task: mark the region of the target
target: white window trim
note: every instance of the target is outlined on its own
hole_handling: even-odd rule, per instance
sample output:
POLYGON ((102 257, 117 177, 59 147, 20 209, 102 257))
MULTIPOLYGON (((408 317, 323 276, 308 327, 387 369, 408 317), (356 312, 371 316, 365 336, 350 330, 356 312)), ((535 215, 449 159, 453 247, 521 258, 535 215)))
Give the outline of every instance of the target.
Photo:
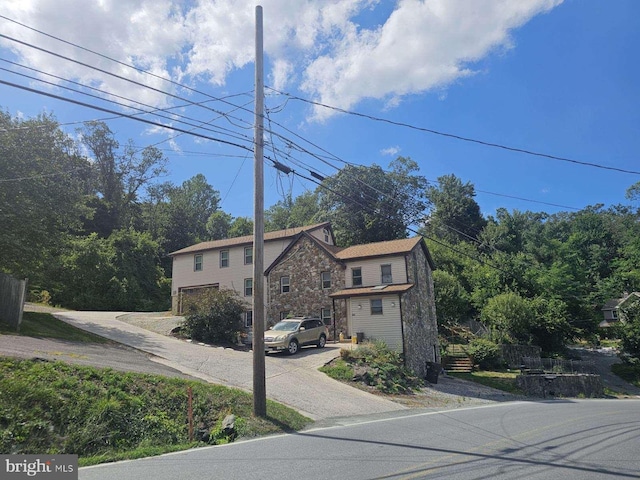
POLYGON ((392 265, 390 264, 384 264, 380 266, 381 270, 381 283, 384 284, 392 284, 393 282, 393 278, 392 265), (385 276, 383 272, 384 267, 388 267, 389 269, 389 276, 388 274, 389 281, 385 281, 385 276))
POLYGON ((194 272, 198 272, 203 271, 203 254, 195 254, 194 257, 194 272), (201 268, 198 268, 198 264, 199 266, 201 268), (198 261, 199 258, 199 263, 198 261))
POLYGON ((332 285, 331 272, 329 271, 325 271, 321 272, 321 288, 324 290, 331 289, 332 285), (328 286, 325 286, 325 274, 328 275, 328 286))
POLYGON ((291 289, 290 288, 290 276, 286 275, 281 277, 280 278, 280 293, 289 293, 291 289), (286 280, 286 285, 284 282, 285 278, 286 280), (285 292, 285 286, 287 290, 285 292))
POLYGON ((229 250, 221 250, 219 255, 220 257, 220 268, 228 268, 230 265, 230 255, 229 250), (226 253, 226 259, 223 259, 223 253, 226 253), (226 260, 227 265, 223 265, 223 261, 226 260))
POLYGON ((253 295, 253 278, 246 278, 244 281, 244 296, 247 297, 252 297, 253 295), (251 293, 249 294, 247 294, 248 288, 248 283, 252 284, 251 285, 251 293))
POLYGON ((253 263, 253 247, 245 247, 244 252, 244 264, 247 265, 252 265, 253 263), (248 258, 250 258, 251 262, 247 262, 248 258), (249 251, 249 256, 248 254, 249 251))
POLYGON ((370 299, 370 311, 371 315, 382 315, 384 314, 383 303, 382 299, 370 299), (374 312, 373 302, 380 302, 380 309, 379 313, 378 311, 374 312))

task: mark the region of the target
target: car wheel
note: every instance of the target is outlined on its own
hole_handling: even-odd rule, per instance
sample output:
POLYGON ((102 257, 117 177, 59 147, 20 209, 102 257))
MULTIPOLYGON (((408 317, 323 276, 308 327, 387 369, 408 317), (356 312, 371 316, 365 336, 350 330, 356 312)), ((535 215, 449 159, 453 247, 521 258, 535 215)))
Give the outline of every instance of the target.
POLYGON ((319 339, 317 343, 317 347, 320 348, 321 348, 325 347, 326 343, 326 336, 323 334, 322 334, 319 339))
POLYGON ((292 339, 289 344, 287 350, 290 355, 294 355, 298 351, 299 347, 298 341, 296 339, 292 339))

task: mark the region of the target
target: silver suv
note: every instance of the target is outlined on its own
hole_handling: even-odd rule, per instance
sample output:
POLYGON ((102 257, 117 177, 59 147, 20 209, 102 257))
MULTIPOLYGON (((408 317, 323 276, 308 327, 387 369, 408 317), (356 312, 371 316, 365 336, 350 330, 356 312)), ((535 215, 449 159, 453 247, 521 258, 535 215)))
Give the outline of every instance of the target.
POLYGON ((298 317, 282 320, 264 333, 264 338, 265 350, 270 351, 286 350, 291 355, 296 354, 301 346, 310 345, 315 345, 319 348, 323 348, 327 341, 328 331, 322 320, 318 318, 298 317))

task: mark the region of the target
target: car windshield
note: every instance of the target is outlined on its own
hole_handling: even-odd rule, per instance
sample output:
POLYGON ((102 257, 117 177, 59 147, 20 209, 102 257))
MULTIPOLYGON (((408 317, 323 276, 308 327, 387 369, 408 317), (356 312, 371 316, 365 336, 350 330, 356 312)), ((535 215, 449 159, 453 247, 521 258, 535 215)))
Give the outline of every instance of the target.
POLYGON ((300 324, 300 322, 294 321, 282 321, 278 323, 272 328, 272 330, 283 331, 293 331, 297 329, 300 324))

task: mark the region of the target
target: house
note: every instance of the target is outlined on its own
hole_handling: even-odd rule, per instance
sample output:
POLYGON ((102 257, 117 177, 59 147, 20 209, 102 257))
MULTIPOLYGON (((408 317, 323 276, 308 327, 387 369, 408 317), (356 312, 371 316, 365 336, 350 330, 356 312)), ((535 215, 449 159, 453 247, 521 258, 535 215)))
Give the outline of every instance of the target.
MULTIPOLYGON (((426 374, 427 362, 440 362, 432 273, 433 262, 422 236, 343 248, 336 247, 333 233, 329 222, 311 226, 265 233, 265 317, 269 326, 290 315, 320 317, 329 328, 331 340, 340 336, 382 340, 391 348, 403 353, 406 365, 423 378, 426 374)), ((174 313, 181 313, 189 295, 211 288, 231 287, 242 296, 252 297, 252 236, 196 244, 173 253, 172 304, 174 313)), ((253 315, 249 309, 245 314, 245 326, 251 327, 253 315)))
POLYGON ((342 249, 319 241, 313 236, 303 231, 297 237, 266 270, 267 284, 267 320, 273 322, 290 315, 320 315, 329 328, 333 338, 338 338, 340 334, 384 341, 391 348, 403 353, 407 366, 421 376, 425 376, 427 362, 440 362, 432 274, 433 261, 422 237, 418 237, 354 246, 342 249))
MULTIPOLYGON (((240 296, 245 297, 250 306, 253 290, 253 235, 199 243, 174 252, 170 254, 173 258, 172 293, 172 313, 183 314, 189 297, 212 288, 226 288, 235 290, 240 296)), ((303 231, 316 238, 320 243, 331 245, 336 243, 329 222, 314 225, 264 233, 264 264, 269 265, 303 231)), ((251 327, 253 315, 250 309, 245 314, 245 327, 251 327)))
POLYGON ((625 321, 624 310, 632 305, 640 299, 640 292, 633 292, 630 294, 626 294, 621 298, 608 300, 602 309, 604 320, 600 323, 598 327, 607 328, 625 321))

